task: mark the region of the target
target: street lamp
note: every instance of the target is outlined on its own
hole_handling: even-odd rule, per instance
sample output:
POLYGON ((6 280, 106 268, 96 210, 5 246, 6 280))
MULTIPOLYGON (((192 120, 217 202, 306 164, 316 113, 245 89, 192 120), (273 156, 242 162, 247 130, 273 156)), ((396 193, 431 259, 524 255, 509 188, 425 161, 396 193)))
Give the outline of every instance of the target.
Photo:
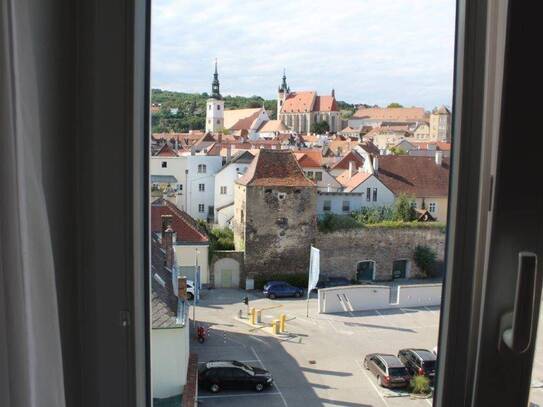
POLYGON ((198 266, 199 253, 199 249, 197 247, 195 250, 195 268, 194 289, 193 310, 193 326, 196 331, 196 322, 195 315, 196 305, 199 298, 199 288, 200 282, 198 266))

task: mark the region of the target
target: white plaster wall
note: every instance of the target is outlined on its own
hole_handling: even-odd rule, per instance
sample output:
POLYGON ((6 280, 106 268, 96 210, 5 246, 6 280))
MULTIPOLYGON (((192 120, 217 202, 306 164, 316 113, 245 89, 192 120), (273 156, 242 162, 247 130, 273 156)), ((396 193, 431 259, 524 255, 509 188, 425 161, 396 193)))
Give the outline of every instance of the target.
POLYGON ((177 395, 182 394, 186 382, 189 353, 189 329, 187 324, 184 328, 161 329, 152 329, 151 336, 152 390, 152 396, 158 398, 165 398, 177 395))
POLYGON ((238 163, 234 162, 229 164, 216 174, 215 178, 214 187, 215 190, 214 195, 215 222, 219 224, 219 220, 217 216, 217 209, 223 206, 234 202, 234 183, 238 178, 238 172, 242 174, 245 173, 249 165, 244 163, 238 163), (220 195, 220 186, 227 186, 227 193, 224 195, 220 195))
POLYGON ((195 219, 207 219, 209 206, 214 206, 215 186, 215 174, 219 171, 222 166, 222 156, 191 155, 187 157, 187 167, 188 171, 185 190, 185 211, 195 219), (198 164, 206 164, 206 174, 198 173, 198 164), (200 182, 205 185, 205 191, 199 191, 199 186, 200 182), (204 204, 204 212, 199 212, 199 204, 204 204))
POLYGON ((367 207, 377 207, 388 206, 393 204, 395 198, 393 193, 376 177, 372 175, 351 192, 362 192, 364 195, 362 206, 367 207), (367 188, 371 188, 372 194, 371 201, 367 201, 366 195, 367 191, 367 188), (373 201, 373 189, 377 187, 377 201, 373 201))
POLYGON ((326 213, 331 213, 339 215, 347 215, 354 211, 359 211, 364 203, 365 197, 364 195, 360 195, 345 193, 346 194, 336 195, 333 194, 329 195, 325 195, 317 194, 317 215, 323 215, 326 213), (343 212, 342 207, 344 199, 350 201, 350 212, 343 212), (323 211, 324 203, 327 199, 331 201, 331 210, 328 212, 323 211))
POLYGON ((319 313, 329 313, 381 309, 405 307, 428 306, 440 305, 441 301, 442 284, 415 284, 411 285, 403 285, 398 287, 398 303, 390 303, 390 286, 363 285, 322 289, 318 291, 318 307, 319 313))
POLYGON ((175 245, 175 257, 176 265, 181 266, 194 266, 196 257, 196 248, 199 252, 198 259, 198 265, 200 266, 201 276, 201 284, 205 284, 209 283, 208 245, 175 245))

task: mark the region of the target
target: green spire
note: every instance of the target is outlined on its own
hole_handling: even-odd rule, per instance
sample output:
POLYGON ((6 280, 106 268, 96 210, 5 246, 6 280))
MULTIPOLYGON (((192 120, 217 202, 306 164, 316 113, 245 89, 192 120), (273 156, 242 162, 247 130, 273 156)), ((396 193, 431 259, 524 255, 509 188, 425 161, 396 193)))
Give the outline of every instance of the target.
POLYGON ((218 100, 222 99, 222 97, 220 94, 220 86, 218 76, 217 59, 215 59, 215 69, 213 77, 212 88, 212 93, 211 97, 218 100))
POLYGON ((290 91, 290 89, 287 84, 286 77, 286 70, 284 69, 282 80, 282 82, 279 88, 279 92, 284 92, 289 93, 290 91))

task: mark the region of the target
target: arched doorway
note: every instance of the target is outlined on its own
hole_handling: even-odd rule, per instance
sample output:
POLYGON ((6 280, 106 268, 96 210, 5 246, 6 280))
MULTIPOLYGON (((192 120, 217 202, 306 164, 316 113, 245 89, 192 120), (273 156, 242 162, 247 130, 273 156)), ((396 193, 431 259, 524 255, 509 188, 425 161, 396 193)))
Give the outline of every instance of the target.
POLYGON ((357 268, 356 277, 358 281, 369 281, 375 279, 375 261, 371 260, 365 260, 357 263, 357 268))
POLYGON ((238 261, 234 259, 228 258, 224 258, 216 261, 214 265, 214 284, 216 288, 239 288, 240 284, 240 266, 238 261))

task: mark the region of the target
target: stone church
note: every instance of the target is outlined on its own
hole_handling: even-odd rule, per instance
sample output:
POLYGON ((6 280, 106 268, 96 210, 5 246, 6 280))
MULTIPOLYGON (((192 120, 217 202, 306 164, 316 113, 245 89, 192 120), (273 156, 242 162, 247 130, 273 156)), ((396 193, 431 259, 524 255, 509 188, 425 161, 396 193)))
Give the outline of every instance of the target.
POLYGON ((284 73, 282 78, 282 82, 278 90, 277 110, 279 119, 290 129, 298 133, 306 133, 310 132, 313 124, 323 121, 327 122, 329 126, 330 132, 337 132, 341 130, 341 121, 340 114, 335 97, 335 93, 333 89, 330 96, 319 96, 316 91, 297 91, 291 92, 286 79, 286 74, 284 73))

